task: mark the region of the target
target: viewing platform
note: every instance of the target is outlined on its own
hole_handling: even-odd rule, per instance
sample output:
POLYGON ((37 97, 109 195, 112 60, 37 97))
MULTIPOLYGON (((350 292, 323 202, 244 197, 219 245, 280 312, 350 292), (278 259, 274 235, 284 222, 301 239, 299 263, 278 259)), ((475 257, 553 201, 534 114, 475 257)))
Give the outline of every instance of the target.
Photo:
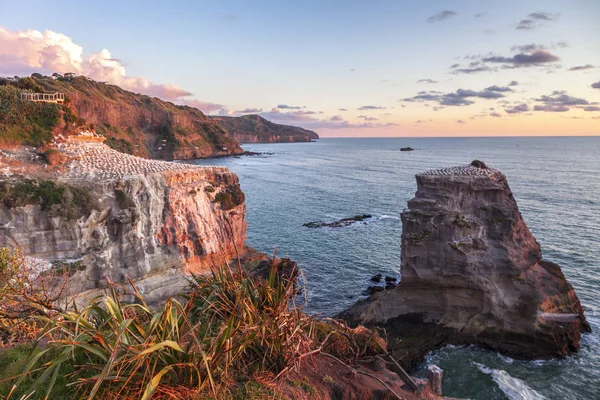
POLYGON ((64 93, 57 93, 52 94, 48 93, 21 93, 21 100, 26 100, 36 102, 43 102, 58 103, 60 104, 64 103, 65 97, 64 93))

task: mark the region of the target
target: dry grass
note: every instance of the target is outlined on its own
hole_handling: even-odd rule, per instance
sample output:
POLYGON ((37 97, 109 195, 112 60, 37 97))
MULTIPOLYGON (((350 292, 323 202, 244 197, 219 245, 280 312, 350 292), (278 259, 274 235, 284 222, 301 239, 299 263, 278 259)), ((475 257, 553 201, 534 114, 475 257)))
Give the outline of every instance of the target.
POLYGON ((253 398, 271 398, 276 395, 276 382, 299 367, 303 359, 327 351, 344 362, 352 362, 361 356, 376 353, 381 345, 380 338, 371 332, 358 332, 338 323, 320 321, 303 313, 301 305, 296 304, 299 292, 296 273, 281 274, 273 262, 266 279, 253 278, 244 272, 226 267, 215 269, 210 276, 195 277, 197 285, 182 302, 171 298, 159 309, 151 309, 132 283, 130 291, 136 296, 136 304, 123 304, 120 299, 125 289, 111 283, 106 297, 96 299, 83 309, 36 315, 34 321, 45 326, 37 338, 38 347, 32 349, 25 365, 14 376, 3 379, 10 389, 7 398, 51 398, 58 393, 76 398, 138 399, 187 398, 246 398, 252 394, 253 398))

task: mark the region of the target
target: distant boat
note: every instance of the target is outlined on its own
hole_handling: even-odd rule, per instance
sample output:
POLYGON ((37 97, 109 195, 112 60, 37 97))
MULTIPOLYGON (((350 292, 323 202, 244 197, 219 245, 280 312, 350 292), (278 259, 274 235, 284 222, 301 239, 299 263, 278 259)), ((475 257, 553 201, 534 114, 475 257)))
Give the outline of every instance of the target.
POLYGON ((413 151, 414 149, 410 147, 404 147, 399 150, 401 151, 413 151))

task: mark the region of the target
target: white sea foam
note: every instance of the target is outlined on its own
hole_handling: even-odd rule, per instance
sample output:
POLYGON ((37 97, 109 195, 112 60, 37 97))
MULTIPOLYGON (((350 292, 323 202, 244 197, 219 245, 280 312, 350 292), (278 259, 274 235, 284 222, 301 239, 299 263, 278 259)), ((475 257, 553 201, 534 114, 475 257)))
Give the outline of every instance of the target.
POLYGON ((480 371, 491 376, 493 380, 499 387, 509 400, 542 400, 547 398, 528 386, 525 382, 520 379, 513 377, 503 370, 493 369, 487 367, 479 363, 473 362, 478 367, 480 371))

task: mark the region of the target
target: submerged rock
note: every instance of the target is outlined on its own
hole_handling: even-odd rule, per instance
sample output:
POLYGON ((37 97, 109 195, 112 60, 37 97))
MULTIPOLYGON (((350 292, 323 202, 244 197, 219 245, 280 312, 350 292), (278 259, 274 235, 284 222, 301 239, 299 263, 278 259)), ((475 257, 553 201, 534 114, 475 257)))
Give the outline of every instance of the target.
POLYGON ((376 282, 380 282, 382 279, 382 275, 383 274, 379 273, 370 278, 371 281, 376 282))
POLYGON ((313 228, 328 227, 332 227, 336 228, 339 227, 343 227, 351 225, 357 222, 363 222, 364 220, 372 218, 372 215, 364 214, 362 215, 357 215, 353 217, 347 218, 342 219, 334 222, 326 222, 320 221, 310 222, 303 224, 304 227, 313 228))
POLYGON ((567 281, 558 265, 542 259, 540 247, 523 220, 504 174, 479 163, 423 173, 416 176, 418 189, 414 198, 408 202, 408 209, 402 213, 402 241, 401 282, 395 289, 379 292, 347 309, 340 316, 354 323, 384 324, 388 330, 400 336, 413 337, 416 342, 404 340, 405 352, 414 352, 416 347, 422 353, 445 344, 476 344, 522 358, 543 358, 566 355, 579 349, 580 333, 591 330, 572 286, 567 281), (420 331, 418 338, 413 335, 420 331))

